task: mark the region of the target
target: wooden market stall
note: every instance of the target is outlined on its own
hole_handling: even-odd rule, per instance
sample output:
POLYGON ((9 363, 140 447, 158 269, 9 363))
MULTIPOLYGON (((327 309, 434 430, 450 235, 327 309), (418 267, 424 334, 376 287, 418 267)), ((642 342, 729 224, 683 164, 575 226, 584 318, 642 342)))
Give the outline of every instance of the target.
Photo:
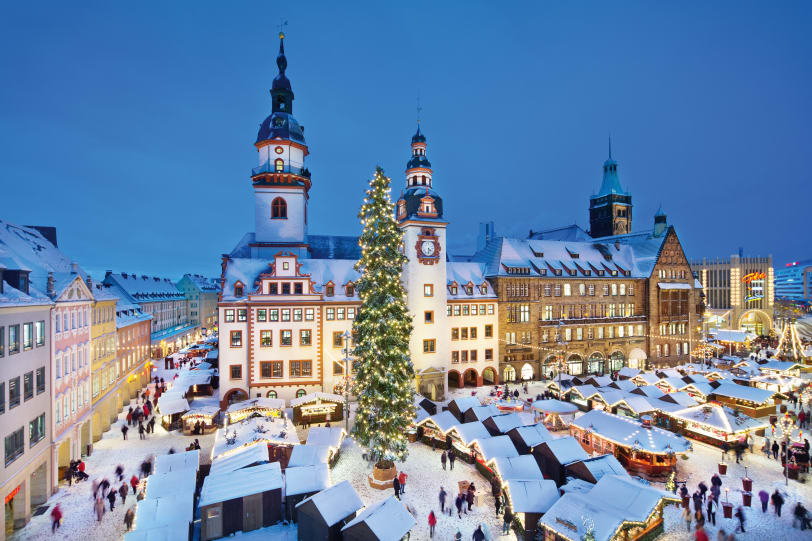
POLYGON ((447 410, 456 418, 458 422, 464 422, 464 415, 467 410, 471 408, 481 406, 482 404, 478 398, 472 396, 470 397, 464 397, 453 399, 448 403, 447 410))
POLYGON ((589 457, 575 438, 568 436, 567 437, 557 438, 542 442, 534 447, 532 453, 543 473, 545 478, 553 480, 559 487, 566 482, 565 465, 579 460, 583 460, 589 457))
POLYGON ((510 438, 519 454, 523 455, 532 453, 532 449, 543 442, 554 439, 543 423, 537 423, 533 425, 519 426, 508 431, 507 436, 510 438))
POLYGON ((387 541, 407 539, 411 529, 416 524, 416 520, 400 500, 392 496, 368 506, 342 528, 341 532, 343 541, 387 541))
POLYGON ((229 406, 225 413, 227 424, 231 424, 253 417, 258 417, 279 418, 283 417, 285 404, 283 399, 258 397, 256 398, 234 403, 229 406))
POLYGON ((437 445, 444 448, 446 442, 446 437, 449 431, 460 422, 451 412, 450 410, 446 410, 417 422, 417 428, 422 432, 423 442, 431 444, 433 439, 437 445))
POLYGON ((684 438, 662 429, 651 426, 649 422, 641 422, 598 410, 593 410, 573 421, 570 425, 570 433, 588 453, 612 453, 626 469, 643 476, 654 477, 671 473, 676 467, 677 454, 691 450, 691 444, 684 438))
POLYGON ((763 436, 769 425, 767 421, 753 418, 721 405, 708 403, 671 412, 664 413, 671 419, 672 430, 687 437, 720 447, 726 443, 729 445, 749 436, 763 436))
POLYGON ((245 445, 265 444, 270 462, 280 462, 282 469, 286 467, 293 447, 301 444, 292 424, 285 419, 270 417, 250 417, 217 430, 212 454, 212 458, 231 453, 245 445))
POLYGON ((474 441, 490 438, 491 436, 484 424, 480 422, 475 421, 455 425, 448 431, 447 436, 450 436, 452 441, 452 447, 456 455, 471 463, 473 462, 472 446, 474 441))
POLYGON ((159 455, 155 458, 154 473, 161 474, 184 469, 191 469, 197 472, 199 471, 200 457, 200 450, 192 450, 190 451, 178 452, 170 454, 165 454, 159 455))
POLYGON ((722 382, 709 396, 709 400, 713 400, 729 407, 740 411, 751 417, 757 418, 775 414, 777 406, 786 396, 778 392, 759 388, 735 384, 736 383, 722 382))
POLYGON ((333 466, 338 457, 339 452, 346 433, 342 427, 314 427, 309 429, 306 444, 314 446, 326 446, 329 451, 329 465, 333 466))
POLYGON ((578 410, 577 406, 573 404, 555 399, 533 401, 532 408, 535 415, 535 420, 543 422, 545 427, 551 430, 562 430, 566 429, 578 410))
POLYGON ((291 467, 286 469, 285 474, 285 515, 287 520, 294 522, 298 522, 297 504, 303 500, 329 487, 330 483, 329 469, 327 464, 318 464, 310 466, 291 467))
POLYGON ((186 399, 175 393, 166 392, 168 393, 161 395, 158 400, 157 409, 161 416, 161 425, 165 430, 169 431, 182 428, 181 416, 190 409, 186 399))
POLYGON ((315 392, 290 400, 290 406, 293 411, 293 422, 297 425, 311 425, 319 423, 330 423, 343 420, 343 415, 345 398, 339 395, 335 394, 320 392, 315 392))
POLYGON ((476 421, 482 422, 488 418, 502 413, 497 407, 491 404, 478 406, 467 409, 463 416, 463 423, 468 423, 476 421))
POLYGON ((514 515, 514 529, 518 530, 519 538, 528 541, 536 539, 539 520, 558 501, 560 494, 554 481, 539 478, 535 479, 508 479, 503 484, 504 490, 507 497, 507 503, 514 515))
POLYGON ((216 419, 220 412, 219 406, 194 406, 181 416, 183 431, 184 435, 201 435, 208 434, 217 430, 217 426, 216 419))
POLYGON ((565 470, 567 476, 577 478, 593 484, 597 483, 605 474, 613 475, 630 476, 627 472, 616 458, 611 454, 605 454, 577 461, 566 465, 565 470))
POLYGON ((512 413, 504 413, 487 418, 482 423, 491 435, 494 436, 505 435, 512 429, 524 424, 520 416, 516 412, 512 413))
POLYGON ((341 529, 356 516, 358 511, 362 510, 363 502, 349 481, 345 480, 321 491, 303 500, 296 505, 296 512, 298 516, 298 541, 318 540, 323 541, 342 541, 341 529))

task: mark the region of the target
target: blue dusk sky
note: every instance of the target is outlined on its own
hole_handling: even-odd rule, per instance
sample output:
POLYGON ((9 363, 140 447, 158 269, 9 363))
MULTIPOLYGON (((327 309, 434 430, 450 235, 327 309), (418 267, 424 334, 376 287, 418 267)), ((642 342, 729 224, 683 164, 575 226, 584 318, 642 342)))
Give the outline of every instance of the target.
POLYGON ((357 213, 366 183, 379 163, 393 180, 393 197, 402 189, 419 94, 435 188, 444 199, 452 254, 472 252, 479 221, 494 220, 498 234, 526 236, 527 232, 575 223, 588 228, 588 197, 599 188, 610 133, 622 185, 634 195, 633 230, 649 229, 660 203, 691 257, 728 256, 742 247, 747 255, 773 255, 776 265, 812 256, 810 237, 812 94, 812 2, 199 2, 7 2, 0 23, 0 139, 1 217, 10 222, 57 226, 60 248, 93 272, 113 270, 176 277, 187 271, 219 276, 219 261, 254 224, 250 169, 258 164, 254 144, 259 123, 269 114, 280 18, 288 21, 286 46, 296 117, 306 128, 312 184, 309 212, 311 233, 358 235, 357 213))

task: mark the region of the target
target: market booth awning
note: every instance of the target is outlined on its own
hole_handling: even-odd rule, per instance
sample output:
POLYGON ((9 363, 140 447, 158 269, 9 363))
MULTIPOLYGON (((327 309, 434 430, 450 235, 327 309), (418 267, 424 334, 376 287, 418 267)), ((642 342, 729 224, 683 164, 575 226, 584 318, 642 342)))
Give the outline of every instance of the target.
POLYGON ((761 436, 769 425, 767 421, 753 418, 718 404, 704 404, 671 412, 665 414, 675 422, 676 427, 687 435, 698 440, 717 445, 737 441, 749 434, 761 436))
POLYGON ((229 424, 235 423, 251 417, 265 417, 278 418, 283 416, 285 405, 284 399, 268 398, 259 397, 231 404, 226 411, 226 418, 229 424))
POLYGON ((343 418, 343 411, 346 398, 336 394, 321 392, 315 392, 290 400, 290 406, 293 411, 293 420, 295 424, 308 424, 341 421, 343 418))

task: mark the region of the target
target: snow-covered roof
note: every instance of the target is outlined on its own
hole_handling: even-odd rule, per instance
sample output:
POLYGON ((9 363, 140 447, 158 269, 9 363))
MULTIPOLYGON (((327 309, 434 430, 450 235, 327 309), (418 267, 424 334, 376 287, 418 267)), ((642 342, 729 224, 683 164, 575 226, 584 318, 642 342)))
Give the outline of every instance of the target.
POLYGON ((581 479, 580 478, 568 477, 566 483, 559 487, 559 490, 562 494, 571 492, 576 493, 588 493, 594 486, 594 484, 581 479))
POLYGON ((210 278, 197 274, 192 274, 186 273, 178 283, 187 282, 196 287, 200 291, 204 292, 215 293, 219 291, 219 278, 210 278))
POLYGON ((535 480, 517 479, 509 479, 505 482, 511 505, 513 512, 542 514, 547 512, 560 497, 560 494, 554 481, 540 478, 535 480))
POLYGON ((452 429, 456 433, 463 444, 467 446, 475 441, 490 438, 490 434, 484 424, 478 421, 458 424, 452 429))
POLYGON ((593 376, 587 379, 588 383, 597 387, 605 387, 611 384, 614 381, 608 376, 593 376))
POLYGON ((798 369, 802 369, 805 365, 791 361, 786 361, 770 360, 765 363, 759 365, 759 368, 763 371, 767 371, 786 372, 790 370, 798 369))
POLYGON ((104 284, 116 284, 138 303, 151 302, 159 302, 180 300, 184 299, 184 293, 180 291, 172 280, 168 278, 162 278, 154 276, 138 275, 127 273, 114 273, 110 272, 105 275, 104 284))
POLYGON ((477 445, 481 451, 484 461, 488 462, 497 457, 514 457, 519 455, 509 437, 505 435, 501 435, 486 439, 476 440, 477 445))
POLYGON ((578 407, 571 403, 562 401, 555 399, 545 399, 532 402, 532 409, 545 413, 554 413, 563 414, 578 412, 578 407))
POLYGON ((638 421, 619 416, 600 410, 592 410, 571 422, 570 426, 594 433, 619 445, 657 454, 686 451, 691 448, 690 443, 684 438, 673 433, 654 427, 645 427, 638 421))
POLYGON ((400 500, 392 496, 367 507, 352 520, 342 528, 342 532, 347 530, 360 523, 364 522, 372 533, 376 536, 379 541, 400 541, 411 529, 416 524, 416 520, 408 511, 400 500))
POLYGON ((515 413, 507 413, 503 414, 497 415, 491 417, 490 420, 501 434, 505 434, 512 429, 524 425, 521 417, 515 413))
POLYGON ((495 469, 502 481, 510 479, 521 480, 539 480, 543 479, 542 473, 534 456, 527 453, 527 455, 522 455, 510 457, 496 457, 494 460, 495 469))
POLYGON ((749 386, 740 385, 729 382, 722 382, 713 392, 714 396, 719 396, 738 399, 751 402, 758 404, 764 403, 772 399, 776 392, 749 386))
POLYGON ((595 480, 598 481, 605 475, 611 475, 630 476, 613 454, 605 454, 596 457, 592 457, 582 461, 581 462, 589 471, 595 480))
POLYGON ((730 408, 716 404, 708 403, 687 408, 668 413, 669 416, 685 421, 694 422, 728 434, 757 430, 770 426, 767 421, 755 419, 741 413, 737 414, 730 408))
POLYGON ((172 393, 167 393, 160 396, 158 400, 157 408, 161 415, 170 415, 178 413, 183 413, 189 410, 189 406, 186 399, 182 398, 180 394, 172 393))
POLYGON ((497 407, 492 404, 477 406, 469 409, 466 413, 471 412, 478 421, 483 421, 488 418, 496 415, 500 415, 501 411, 497 407))
POLYGON ((283 445, 300 445, 294 426, 286 420, 272 417, 252 417, 229 425, 223 428, 218 429, 215 436, 215 441, 212 453, 213 457, 232 452, 243 446, 258 443, 269 443, 283 445), (233 443, 228 442, 233 439, 233 443))
POLYGON ((629 379, 624 379, 613 382, 610 385, 610 387, 619 389, 625 392, 628 392, 636 388, 635 383, 629 379))
POLYGON ((708 332, 709 336, 721 342, 743 343, 756 337, 755 335, 746 331, 741 330, 723 329, 715 329, 708 332))
POLYGON ((147 478, 146 495, 147 498, 160 498, 167 497, 174 494, 185 495, 191 499, 195 493, 197 477, 197 472, 192 468, 175 470, 165 473, 154 473, 147 478))
POLYGON ((173 494, 160 498, 147 498, 141 501, 137 502, 134 529, 147 529, 170 526, 175 523, 181 522, 188 531, 189 525, 194 519, 193 494, 173 494))
POLYGON ((460 423, 457 419, 450 411, 446 410, 421 421, 419 424, 425 424, 429 422, 433 423, 444 433, 446 433, 460 423))
POLYGON ((593 385, 578 385, 572 387, 569 391, 570 394, 574 393, 581 396, 582 398, 586 399, 591 396, 597 391, 597 387, 593 385))
POLYGON ((320 401, 326 401, 336 403, 343 404, 345 400, 342 396, 335 394, 317 391, 317 392, 310 393, 301 397, 292 399, 290 402, 290 407, 294 408, 304 404, 320 401))
POLYGON ((175 541, 188 538, 189 534, 189 525, 183 521, 179 520, 163 526, 152 528, 138 528, 124 534, 124 541, 175 541))
POLYGON ((338 449, 341 445, 346 433, 342 427, 313 427, 309 429, 307 440, 307 444, 312 445, 320 445, 327 446, 334 449, 338 449))
POLYGON ((577 440, 571 436, 561 437, 550 440, 545 443, 561 465, 565 465, 579 460, 583 460, 589 457, 577 440))
POLYGON ((363 503, 358 494, 352 486, 349 481, 345 480, 337 484, 329 487, 299 502, 296 507, 302 506, 305 502, 312 501, 329 528, 341 520, 363 508, 363 503))
POLYGON ((630 393, 627 393, 620 402, 625 404, 632 412, 639 415, 640 414, 654 411, 658 409, 660 405, 655 405, 647 398, 643 396, 630 393))
POLYGON ((542 442, 551 440, 553 437, 547 429, 541 422, 533 425, 516 427, 515 431, 519 438, 529 447, 534 447, 542 443, 542 442))
POLYGON ((644 522, 647 518, 663 499, 677 501, 676 497, 670 493, 645 484, 626 475, 604 475, 589 494, 590 498, 597 501, 621 510, 626 521, 644 522))
POLYGON ((677 378, 681 379, 683 376, 679 371, 674 368, 664 368, 656 371, 655 373, 659 375, 662 378, 677 378))
POLYGON ((330 447, 325 445, 316 445, 307 444, 303 445, 294 446, 288 462, 288 467, 309 466, 328 463, 330 454, 330 447))
POLYGON ((652 372, 643 372, 636 375, 633 379, 643 385, 655 385, 659 380, 661 378, 652 372))
POLYGON ((316 464, 318 465, 295 467, 288 467, 285 471, 285 492, 288 496, 318 492, 325 489, 330 485, 329 476, 329 470, 327 464, 316 464))
POLYGON ((591 396, 592 398, 597 397, 604 401, 607 405, 612 406, 618 403, 625 397, 627 393, 617 389, 609 387, 604 387, 602 388, 598 388, 591 396))
POLYGON ((665 393, 658 387, 654 385, 641 385, 634 391, 641 393, 645 396, 649 398, 657 398, 662 397, 665 393))
POLYGON ((260 409, 283 410, 285 407, 285 403, 284 399, 274 398, 257 397, 255 398, 231 404, 226 411, 226 413, 231 414, 245 410, 256 409, 260 409))
POLYGON ((447 294, 448 300, 493 300, 497 298, 494 287, 485 279, 486 268, 485 264, 477 262, 460 262, 448 261, 446 264, 446 275, 448 284, 455 283, 459 285, 454 295, 450 290, 447 294), (474 285, 470 295, 467 292, 465 287, 461 287, 469 283, 474 285), (481 287, 484 284, 488 285, 484 294, 481 287))
POLYGON ((194 406, 194 401, 189 410, 181 417, 184 418, 189 417, 197 415, 215 417, 220 411, 219 406, 204 405, 198 406, 194 406))
POLYGON ((473 396, 463 397, 452 399, 448 404, 449 408, 453 403, 462 415, 470 408, 477 407, 482 405, 479 399, 473 396))
POLYGON ((197 472, 199 468, 199 460, 200 450, 192 450, 170 454, 158 455, 155 460, 155 473, 165 473, 181 469, 192 469, 197 472))
POLYGON ((227 472, 210 475, 205 478, 198 505, 201 507, 268 491, 282 488, 283 482, 281 468, 279 462, 270 462, 227 472))
POLYGON ((641 370, 628 367, 623 367, 618 371, 618 375, 628 378, 632 378, 639 374, 641 370))
MULTIPOLYGON (((215 474, 228 473, 247 466, 269 461, 269 454, 267 445, 258 444, 246 446, 238 449, 234 452, 223 456, 217 456, 212 460, 210 474, 215 474)), ((294 446, 295 450, 298 446, 294 446)))
POLYGON ((666 282, 657 282, 658 288, 667 290, 682 289, 692 289, 692 285, 688 283, 666 282))

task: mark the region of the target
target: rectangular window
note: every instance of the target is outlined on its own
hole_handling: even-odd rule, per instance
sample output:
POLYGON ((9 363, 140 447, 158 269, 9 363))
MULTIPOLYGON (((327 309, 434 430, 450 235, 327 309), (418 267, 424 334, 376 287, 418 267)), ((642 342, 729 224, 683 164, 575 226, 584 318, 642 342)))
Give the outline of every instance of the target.
POLYGON ((225 322, 234 322, 235 318, 234 317, 235 313, 234 309, 225 309, 225 322))
POLYGON ((468 362, 468 352, 467 350, 463 350, 462 352, 461 350, 461 362, 465 363, 468 362))
POLYGON ((260 330, 260 347, 272 347, 272 330, 260 330))
POLYGON ((620 338, 624 337, 624 328, 622 325, 617 327, 617 336, 620 338))
POLYGON ((302 321, 303 317, 303 311, 301 308, 297 308, 293 310, 293 320, 296 321, 302 321))
POLYGON ((338 331, 334 332, 333 333, 333 347, 339 348, 342 347, 343 343, 343 336, 342 332, 338 331))
POLYGON ((424 297, 432 297, 433 295, 433 284, 424 284, 424 297))
POLYGON ((351 307, 347 308, 347 319, 349 320, 353 320, 355 317, 355 309, 354 307, 351 307))
POLYGON ((20 349, 20 325, 11 325, 8 327, 9 337, 9 347, 8 345, 9 355, 19 353, 20 349))
POLYGON ((310 346, 312 343, 312 331, 308 329, 300 329, 300 346, 310 346))
POLYGON ((344 320, 345 318, 345 308, 341 307, 340 307, 336 309, 336 319, 339 320, 344 320))
POLYGON ((6 467, 24 453, 24 435, 23 428, 21 427, 9 435, 5 437, 5 463, 6 467))
POLYGON ((242 377, 242 365, 230 365, 230 379, 241 379, 242 377))
POLYGON ((260 322, 266 322, 267 320, 267 310, 265 309, 258 309, 257 312, 257 321, 260 322))
POLYGON ((452 309, 451 305, 447 305, 447 316, 450 317, 452 316, 452 309))
POLYGON ((546 297, 550 297, 552 292, 552 290, 551 285, 544 285, 543 290, 544 296, 546 297))
POLYGON ((45 434, 45 414, 43 413, 29 423, 29 446, 32 447, 44 438, 45 434))
POLYGON ((245 322, 247 319, 247 310, 245 309, 238 309, 237 314, 237 320, 240 322, 245 322))
POLYGON ((453 315, 456 316, 460 316, 461 314, 461 309, 460 305, 456 304, 453 307, 453 315))
POLYGON ((283 361, 271 361, 271 376, 269 377, 276 378, 283 378, 283 361))
POLYGON ((491 349, 485 349, 485 360, 488 361, 493 359, 493 350, 491 349))
POLYGON ((310 360, 295 360, 290 362, 290 369, 289 369, 291 377, 306 377, 312 375, 312 364, 310 360))
POLYGON ((282 309, 281 312, 281 321, 286 322, 290 321, 291 314, 290 313, 290 309, 282 309))
POLYGON ((505 340, 507 345, 515 345, 516 343, 516 336, 515 332, 506 332, 506 340, 505 340))
POLYGON ((560 284, 556 284, 554 287, 554 296, 559 297, 561 296, 561 286, 560 284))
POLYGON ((33 371, 24 374, 23 379, 23 396, 24 402, 34 397, 34 375, 33 371))
POLYGON ((470 353, 470 361, 472 362, 476 362, 478 359, 478 354, 477 350, 471 350, 470 353))
POLYGON ((616 296, 618 293, 618 286, 616 283, 612 283, 611 286, 611 294, 612 296, 616 296))
POLYGON ((459 338, 459 328, 452 328, 451 333, 451 339, 454 340, 458 340, 459 338))
POLYGON ((230 331, 230 343, 231 347, 242 347, 242 331, 230 331))
POLYGON ((461 339, 463 340, 467 340, 468 338, 468 330, 470 330, 466 327, 463 327, 459 330, 461 331, 460 336, 461 339))
POLYGON ((615 328, 612 326, 610 326, 606 328, 607 330, 607 338, 611 339, 615 337, 614 330, 615 328))
POLYGON ((520 316, 519 321, 522 322, 529 322, 530 320, 530 309, 529 305, 523 304, 524 305, 520 305, 520 316))
POLYGON ((452 354, 452 358, 451 359, 452 363, 458 363, 459 361, 459 351, 452 351, 451 354, 452 354))
POLYGON ((6 406, 5 399, 6 395, 5 394, 5 384, 4 382, 0 382, 0 414, 3 414, 5 411, 5 404, 6 406))
POLYGON ((45 391, 45 367, 39 367, 36 372, 36 391, 38 395, 45 391))
POLYGON ((564 331, 564 340, 567 341, 571 341, 572 339, 572 329, 570 328, 565 328, 564 331))
POLYGON ((634 295, 634 284, 629 284, 627 290, 627 295, 632 296, 634 295))
POLYGON ((571 284, 567 283, 566 283, 562 286, 564 286, 563 293, 564 296, 571 296, 571 284))
POLYGON ((12 409, 20 404, 20 378, 16 377, 9 380, 9 409, 12 409))
POLYGON ((609 294, 609 286, 608 284, 604 284, 602 288, 603 297, 604 296, 608 296, 609 294))
POLYGON ((288 295, 291 293, 291 289, 290 284, 289 282, 285 282, 281 284, 281 291, 283 295, 288 295))
POLYGON ((335 318, 335 308, 331 308, 329 306, 326 310, 326 320, 334 320, 335 318))
POLYGON ((577 328, 576 329, 576 340, 583 340, 583 329, 579 327, 577 328))
POLYGON ((436 341, 433 339, 424 339, 423 342, 423 349, 424 353, 434 353, 436 350, 436 341))
POLYGON ((604 327, 598 327, 597 329, 598 333, 596 334, 598 334, 597 338, 599 339, 603 339, 605 335, 604 334, 604 327))
POLYGON ((626 295, 626 284, 620 284, 619 289, 619 294, 622 295, 626 295))
POLYGON ((268 290, 270 295, 277 295, 279 290, 278 285, 276 282, 272 282, 270 283, 269 284, 269 290, 268 290))
POLYGON ((278 362, 281 366, 281 361, 260 361, 260 378, 269 378, 273 377, 273 369, 274 371, 273 365, 278 362))
POLYGON ((491 325, 485 325, 484 337, 488 338, 492 338, 493 336, 493 326, 491 325))
POLYGON ((471 305, 471 315, 478 315, 478 305, 474 305, 471 305))
POLYGON ((295 283, 294 284, 294 294, 299 295, 303 294, 303 286, 301 282, 297 282, 295 283))
POLYGON ((426 324, 430 324, 434 323, 433 311, 425 311, 424 314, 424 321, 426 324))
POLYGON ((269 312, 269 319, 271 322, 275 322, 279 321, 279 310, 277 309, 270 309, 269 312))
POLYGON ((314 309, 312 308, 306 308, 305 311, 305 320, 308 321, 313 321, 314 319, 314 309))
POLYGON ((282 330, 280 333, 280 342, 281 346, 292 346, 292 330, 282 330))
POLYGON ((39 347, 45 345, 45 331, 44 320, 41 320, 34 323, 35 330, 36 346, 39 347))
POLYGON ((477 338, 477 328, 475 327, 471 327, 470 330, 470 337, 472 340, 477 338))
POLYGON ((462 305, 462 315, 465 316, 469 315, 469 305, 465 304, 466 305, 462 305))

